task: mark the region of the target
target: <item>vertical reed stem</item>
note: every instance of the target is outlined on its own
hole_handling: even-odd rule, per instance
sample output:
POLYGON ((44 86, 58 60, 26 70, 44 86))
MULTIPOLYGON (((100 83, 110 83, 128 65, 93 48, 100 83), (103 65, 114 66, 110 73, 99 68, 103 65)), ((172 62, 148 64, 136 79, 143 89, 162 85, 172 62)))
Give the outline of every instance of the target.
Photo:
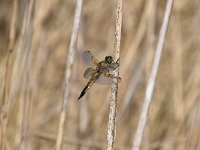
MULTIPOLYGON (((107 150, 112 150, 113 148, 114 141, 115 137, 116 121, 116 113, 117 101, 118 85, 116 80, 114 79, 111 90, 110 108, 109 117, 108 127, 107 140, 107 150)), ((116 12, 115 29, 115 33, 114 50, 114 61, 118 61, 119 64, 120 56, 120 43, 121 35, 122 17, 122 0, 116 0, 116 12)), ((119 76, 119 68, 115 70, 114 73, 115 76, 119 76)))
POLYGON ((167 31, 169 22, 169 20, 173 4, 173 0, 167 0, 167 2, 163 20, 161 28, 157 45, 154 59, 150 76, 148 81, 147 88, 146 90, 144 103, 142 111, 140 118, 138 127, 135 134, 134 141, 133 145, 132 150, 139 150, 141 145, 143 135, 145 127, 147 122, 148 116, 148 111, 152 100, 152 96, 154 88, 155 82, 157 75, 158 68, 160 63, 161 54, 163 49, 167 31))
POLYGON ((81 13, 82 11, 82 6, 83 0, 78 0, 76 5, 75 16, 73 28, 71 38, 68 55, 67 57, 66 64, 65 81, 65 89, 63 101, 62 108, 60 116, 59 126, 57 138, 56 143, 56 150, 61 150, 62 148, 63 139, 64 131, 64 126, 66 118, 67 107, 68 97, 69 99, 70 87, 70 83, 71 75, 72 65, 74 61, 74 57, 76 44, 77 40, 79 26, 81 13))
POLYGON ((18 4, 18 0, 15 0, 13 3, 14 7, 13 8, 13 13, 11 22, 10 27, 9 39, 8 46, 8 53, 6 65, 5 71, 3 95, 3 102, 2 106, 1 119, 0 124, 1 122, 0 141, 0 146, 1 150, 7 149, 6 148, 6 135, 7 130, 8 114, 9 100, 10 86, 10 82, 11 78, 12 70, 13 52, 15 42, 16 38, 16 24, 17 20, 18 4))

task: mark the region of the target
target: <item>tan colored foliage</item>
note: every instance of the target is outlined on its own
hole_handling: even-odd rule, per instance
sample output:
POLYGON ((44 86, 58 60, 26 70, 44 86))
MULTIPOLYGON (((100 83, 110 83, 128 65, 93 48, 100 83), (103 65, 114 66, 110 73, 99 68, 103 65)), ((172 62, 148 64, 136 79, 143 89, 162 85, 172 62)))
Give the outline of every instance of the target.
MULTIPOLYGON (((19 1, 15 4, 10 0, 0 2, 0 100, 0 107, 2 112, 3 104, 3 90, 7 84, 6 97, 8 109, 6 129, 7 129, 6 144, 8 149, 45 150, 55 149, 55 145, 59 119, 64 90, 64 78, 66 58, 73 24, 76 1, 51 0, 19 1), (9 49, 13 44, 13 50, 10 59, 7 77, 8 82, 4 79, 9 49), (16 24, 12 27, 13 13, 16 6, 16 24), (15 37, 10 35, 15 27, 15 37), (11 42, 8 37, 12 37, 11 42)), ((152 103, 149 114, 149 118, 143 140, 142 149, 162 149, 167 150, 200 149, 200 105, 199 101, 200 77, 200 31, 199 27, 200 21, 200 4, 198 0, 175 0, 165 45, 162 55, 152 103)), ((87 81, 83 77, 85 66, 81 60, 81 51, 90 49, 100 61, 107 55, 113 55, 114 29, 114 1, 101 0, 97 1, 87 0, 83 4, 82 20, 81 20, 76 53, 73 67, 70 98, 68 106, 64 137, 64 149, 106 149, 106 140, 110 93, 110 86, 94 85, 80 102, 76 100, 87 81)), ((117 113, 117 133, 114 148, 122 150, 131 149, 133 139, 138 122, 153 58, 165 6, 165 1, 152 0, 146 1, 134 0, 125 0, 123 4, 123 18, 121 44, 120 73, 122 80, 119 86, 117 113), (129 86, 133 77, 136 82, 135 90, 129 86), (133 91, 130 100, 125 99, 128 90, 133 91)))

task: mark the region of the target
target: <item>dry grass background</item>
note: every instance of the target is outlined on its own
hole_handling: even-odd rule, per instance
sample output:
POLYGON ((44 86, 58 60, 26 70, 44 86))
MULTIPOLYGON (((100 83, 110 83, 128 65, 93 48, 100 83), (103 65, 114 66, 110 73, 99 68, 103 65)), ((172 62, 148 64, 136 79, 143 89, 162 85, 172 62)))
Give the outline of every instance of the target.
MULTIPOLYGON (((59 118, 64 90, 64 79, 66 56, 69 45, 74 16, 76 1, 72 0, 67 1, 61 0, 32 0, 28 1, 18 0, 0 1, 0 103, 2 120, 1 127, 6 133, 6 140, 0 139, 9 149, 40 150, 55 149, 59 118), (3 103, 3 92, 6 84, 5 103, 8 109, 8 113, 2 115, 3 103), (9 57, 7 76, 5 77, 7 58, 9 57), (14 50, 9 54, 9 48, 14 50)), ((175 0, 165 45, 162 56, 150 111, 148 123, 143 138, 142 149, 147 150, 184 150, 200 150, 200 97, 199 93, 200 85, 200 53, 198 49, 200 45, 200 2, 196 0, 175 0)), ((103 59, 105 55, 113 55, 114 29, 114 1, 103 0, 99 1, 85 0, 83 4, 82 19, 80 25, 77 47, 73 68, 71 84, 71 90, 66 121, 64 137, 64 149, 105 149, 110 95, 110 86, 94 85, 81 101, 76 101, 86 82, 83 78, 83 72, 86 67, 81 60, 81 51, 90 49, 98 59, 103 59)), ((151 0, 147 1, 128 0, 123 2, 123 17, 120 68, 120 74, 122 81, 119 85, 117 119, 117 133, 114 148, 122 150, 131 149, 140 114, 153 57, 163 15, 166 1, 151 0)))

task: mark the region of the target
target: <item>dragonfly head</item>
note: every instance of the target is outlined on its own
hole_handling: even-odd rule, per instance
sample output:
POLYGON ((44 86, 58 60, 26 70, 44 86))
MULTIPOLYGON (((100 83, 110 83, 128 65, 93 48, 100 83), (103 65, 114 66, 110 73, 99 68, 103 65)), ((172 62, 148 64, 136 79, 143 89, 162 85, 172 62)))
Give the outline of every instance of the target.
POLYGON ((113 57, 111 56, 106 56, 105 59, 106 63, 111 64, 113 61, 113 57))

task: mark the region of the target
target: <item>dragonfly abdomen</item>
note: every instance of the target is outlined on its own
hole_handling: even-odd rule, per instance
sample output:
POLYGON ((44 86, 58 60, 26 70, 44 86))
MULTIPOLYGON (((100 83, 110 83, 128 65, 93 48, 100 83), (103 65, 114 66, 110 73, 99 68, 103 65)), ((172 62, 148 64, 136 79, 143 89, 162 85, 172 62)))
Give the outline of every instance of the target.
POLYGON ((86 86, 85 87, 82 91, 78 99, 78 100, 84 96, 85 94, 93 84, 97 79, 98 77, 97 76, 95 77, 90 79, 86 86))

